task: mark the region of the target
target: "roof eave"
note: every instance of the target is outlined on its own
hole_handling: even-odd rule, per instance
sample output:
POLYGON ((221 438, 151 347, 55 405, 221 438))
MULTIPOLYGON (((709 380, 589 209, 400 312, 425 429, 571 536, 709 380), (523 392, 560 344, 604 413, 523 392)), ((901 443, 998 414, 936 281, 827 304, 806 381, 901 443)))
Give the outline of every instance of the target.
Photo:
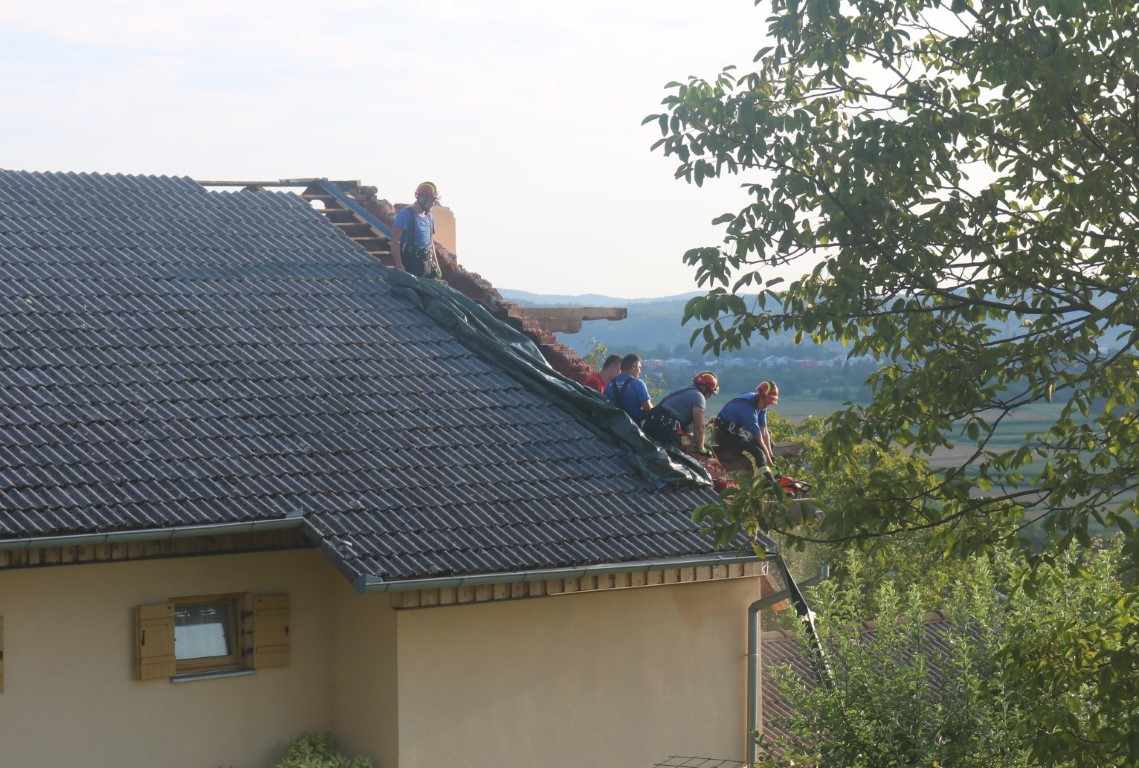
POLYGON ((572 578, 581 578, 585 576, 657 571, 665 569, 731 565, 765 561, 776 554, 775 544, 769 540, 761 543, 772 545, 761 555, 751 552, 723 553, 569 567, 456 576, 398 580, 388 580, 366 575, 357 577, 354 581, 356 591, 362 593, 379 593, 428 589, 454 588, 572 578))
POLYGON ((0 540, 0 551, 41 549, 55 547, 68 547, 143 541, 155 541, 196 537, 282 530, 300 527, 304 522, 303 514, 299 511, 280 518, 249 521, 175 526, 156 528, 51 536, 35 536, 0 540))

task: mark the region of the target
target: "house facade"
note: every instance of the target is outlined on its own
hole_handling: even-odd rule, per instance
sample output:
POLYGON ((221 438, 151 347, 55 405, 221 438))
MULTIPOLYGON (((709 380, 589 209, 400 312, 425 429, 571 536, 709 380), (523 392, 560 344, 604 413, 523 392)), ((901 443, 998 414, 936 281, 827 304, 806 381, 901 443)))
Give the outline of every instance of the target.
POLYGON ((293 194, 210 192, 188 179, 0 172, 0 696, 0 740, 12 765, 270 766, 302 731, 332 731, 337 747, 387 768, 415 766, 650 765, 674 754, 739 756, 744 752, 748 606, 760 596, 766 564, 741 542, 718 549, 689 518, 693 508, 716 497, 695 473, 638 438, 604 402, 549 370, 521 337, 441 286, 390 272, 293 194))

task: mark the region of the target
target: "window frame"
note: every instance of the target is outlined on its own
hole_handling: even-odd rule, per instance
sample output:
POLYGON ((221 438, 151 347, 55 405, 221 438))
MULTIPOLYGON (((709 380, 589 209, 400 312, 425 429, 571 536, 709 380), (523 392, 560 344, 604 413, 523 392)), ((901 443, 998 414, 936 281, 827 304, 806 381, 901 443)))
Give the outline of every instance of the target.
POLYGON ((175 616, 175 640, 174 645, 175 673, 177 676, 216 673, 244 669, 248 666, 243 663, 242 634, 242 621, 244 606, 244 595, 240 593, 225 593, 227 594, 200 595, 170 598, 168 602, 172 605, 175 616), (230 650, 229 654, 188 659, 179 659, 177 653, 177 628, 176 614, 181 607, 220 603, 226 605, 226 636, 230 650))

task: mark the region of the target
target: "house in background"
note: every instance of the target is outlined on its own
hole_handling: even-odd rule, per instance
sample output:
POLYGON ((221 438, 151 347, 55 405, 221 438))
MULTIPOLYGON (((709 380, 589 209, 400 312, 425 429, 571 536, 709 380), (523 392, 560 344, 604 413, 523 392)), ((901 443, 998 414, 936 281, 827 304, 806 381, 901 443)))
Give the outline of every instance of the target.
POLYGON ((331 731, 340 750, 370 757, 382 768, 425 766, 649 766, 672 754, 743 755, 748 607, 760 596, 765 564, 739 541, 721 551, 689 519, 694 507, 717 498, 692 468, 678 465, 622 426, 612 407, 551 370, 528 340, 446 286, 387 270, 363 245, 297 195, 266 191, 214 192, 189 179, 0 171, 0 733, 6 765, 253 767, 271 765, 302 730, 331 731))

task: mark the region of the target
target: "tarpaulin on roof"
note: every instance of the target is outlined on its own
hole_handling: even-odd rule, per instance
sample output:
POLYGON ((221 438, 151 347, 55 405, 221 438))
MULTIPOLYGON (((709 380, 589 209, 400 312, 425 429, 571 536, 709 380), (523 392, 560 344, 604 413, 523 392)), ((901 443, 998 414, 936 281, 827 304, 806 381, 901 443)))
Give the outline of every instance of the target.
POLYGON ((599 393, 567 378, 552 368, 529 337, 496 318, 484 307, 439 281, 417 278, 397 270, 389 270, 385 276, 395 292, 411 301, 444 327, 453 332, 458 340, 484 360, 499 367, 529 389, 558 403, 578 421, 599 436, 620 446, 630 461, 645 478, 658 485, 712 486, 711 478, 699 463, 685 454, 667 451, 646 437, 624 411, 612 405, 599 393))

